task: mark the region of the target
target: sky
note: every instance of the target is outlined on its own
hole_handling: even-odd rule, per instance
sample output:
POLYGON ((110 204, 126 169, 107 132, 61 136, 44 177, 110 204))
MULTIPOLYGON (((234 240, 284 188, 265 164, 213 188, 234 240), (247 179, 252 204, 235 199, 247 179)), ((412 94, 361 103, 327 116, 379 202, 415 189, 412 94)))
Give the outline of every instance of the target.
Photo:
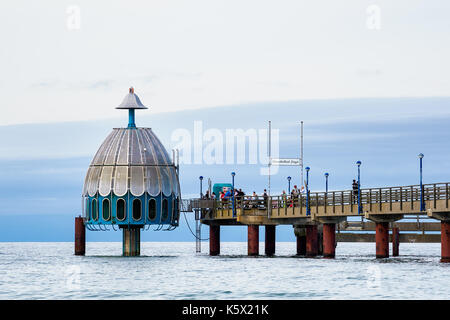
POLYGON ((321 0, 317 1, 282 0, 278 1, 257 0, 237 1, 198 0, 184 1, 49 1, 3 1, 0 5, 0 36, 2 40, 0 58, 2 105, 6 110, 0 120, 0 124, 8 124, 103 119, 109 116, 111 106, 115 106, 132 84, 146 100, 153 113, 256 102, 365 97, 410 97, 449 96, 450 51, 448 14, 450 3, 444 0, 346 1, 321 0), (379 19, 374 18, 372 6, 378 7, 379 19))
MULTIPOLYGON (((151 127, 169 151, 178 145, 171 137, 176 130, 186 130, 193 135, 195 123, 201 120, 204 130, 212 129, 224 136, 227 129, 265 130, 270 119, 274 130, 279 130, 280 157, 299 157, 299 121, 305 121, 305 164, 311 166, 311 189, 321 191, 324 187, 323 172, 330 172, 330 189, 348 189, 356 172, 355 161, 362 160, 362 182, 365 187, 417 184, 418 180, 417 153, 425 153, 425 183, 450 181, 449 159, 450 83, 449 2, 439 0, 355 1, 251 1, 43 1, 35 2, 17 1, 0 3, 0 91, 1 95, 0 140, 0 218, 0 241, 73 241, 73 217, 79 214, 81 203, 80 195, 85 173, 94 154, 112 128, 126 126, 127 116, 124 110, 115 110, 132 85, 148 110, 137 112, 137 125, 151 127)), ((202 175, 216 181, 228 181, 230 172, 237 171, 236 181, 247 193, 260 192, 267 184, 267 177, 260 174, 261 164, 233 164, 228 165, 182 164, 180 176, 183 196, 188 199, 198 193, 198 176, 202 175)), ((180 228, 173 232, 145 233, 142 240, 179 241, 194 241, 182 216, 180 228)), ((279 170, 272 180, 273 193, 287 188, 286 176, 293 176, 293 184, 301 182, 298 168, 288 167, 279 170)), ((225 230, 223 240, 245 240, 245 230, 237 227, 225 230)), ((120 233, 88 233, 88 241, 120 240, 120 233)), ((294 241, 292 226, 280 228, 278 240, 294 241)))

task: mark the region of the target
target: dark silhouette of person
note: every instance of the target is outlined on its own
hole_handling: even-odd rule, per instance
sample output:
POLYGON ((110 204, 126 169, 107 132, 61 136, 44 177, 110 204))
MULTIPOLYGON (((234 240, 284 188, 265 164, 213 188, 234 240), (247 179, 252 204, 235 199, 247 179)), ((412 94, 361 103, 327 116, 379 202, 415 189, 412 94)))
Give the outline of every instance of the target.
POLYGON ((353 199, 354 201, 352 202, 356 203, 357 202, 358 194, 358 182, 355 180, 354 179, 352 184, 353 194, 353 199))

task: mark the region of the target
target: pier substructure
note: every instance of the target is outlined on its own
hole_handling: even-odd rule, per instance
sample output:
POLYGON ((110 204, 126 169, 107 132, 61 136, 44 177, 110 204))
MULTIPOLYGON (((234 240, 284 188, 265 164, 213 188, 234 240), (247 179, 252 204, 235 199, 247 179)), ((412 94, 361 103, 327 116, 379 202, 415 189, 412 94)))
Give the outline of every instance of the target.
POLYGON ((259 254, 259 225, 248 225, 248 255, 251 256, 258 256, 259 254))
POLYGON ((274 225, 265 225, 265 255, 269 256, 273 256, 275 254, 276 238, 276 226, 274 225))
POLYGON ((334 223, 325 223, 323 226, 323 254, 324 258, 334 258, 335 256, 336 240, 335 234, 336 224, 334 223))
POLYGON ((427 215, 432 218, 437 219, 441 221, 441 262, 446 263, 450 263, 450 212, 433 212, 432 210, 428 210, 427 215))
POLYGON ((393 227, 392 230, 392 255, 395 256, 399 256, 399 247, 400 243, 399 228, 397 227, 393 227))
POLYGON ((81 216, 75 218, 75 255, 79 255, 84 256, 85 254, 85 244, 86 240, 85 235, 85 229, 84 220, 81 216))
POLYGON ((319 224, 318 227, 318 255, 323 255, 324 249, 323 229, 323 224, 319 224))
POLYGON ((372 215, 366 215, 366 218, 371 220, 376 223, 376 228, 375 226, 376 232, 375 238, 376 244, 376 258, 385 258, 389 257, 389 223, 402 219, 404 215, 398 214, 385 215, 381 214, 374 214, 372 215))
POLYGON ((306 255, 309 257, 314 257, 318 255, 318 226, 314 224, 315 225, 307 225, 306 228, 306 255))
MULTIPOLYGON (((346 217, 321 217, 316 220, 323 225, 322 230, 322 238, 323 254, 324 258, 335 258, 335 251, 337 243, 336 240, 336 224, 346 220, 346 217)), ((319 251, 320 253, 320 248, 319 251)))
POLYGON ((389 257, 389 222, 377 222, 376 225, 376 258, 385 258, 389 257))
POLYGON ((441 262, 448 263, 450 263, 450 221, 441 221, 441 262))
POLYGON ((209 227, 210 229, 209 246, 210 256, 215 256, 220 254, 220 225, 215 225, 211 224, 209 227))
POLYGON ((296 250, 296 254, 299 256, 305 256, 306 254, 306 229, 303 227, 299 227, 295 226, 294 228, 294 232, 296 236, 296 245, 297 243, 296 250))
POLYGON ((139 256, 140 254, 140 232, 141 226, 127 226, 123 228, 123 256, 139 256))

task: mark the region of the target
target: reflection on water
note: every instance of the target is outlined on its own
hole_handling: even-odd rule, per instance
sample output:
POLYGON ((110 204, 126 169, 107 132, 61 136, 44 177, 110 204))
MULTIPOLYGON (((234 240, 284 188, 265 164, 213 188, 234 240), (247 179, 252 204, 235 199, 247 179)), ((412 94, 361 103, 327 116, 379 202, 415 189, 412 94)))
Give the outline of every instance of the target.
MULTIPOLYGON (((336 259, 295 257, 295 243, 277 243, 277 255, 273 257, 246 257, 247 243, 221 243, 221 256, 209 257, 207 243, 203 244, 203 254, 195 254, 195 243, 166 243, 148 242, 142 244, 140 257, 121 257, 122 243, 87 243, 87 257, 73 256, 73 243, 0 243, 0 299, 203 299, 450 299, 449 264, 440 263, 440 244, 401 244, 400 249, 401 256, 375 260, 375 243, 338 243, 336 259)), ((260 252, 264 251, 264 244, 260 243, 260 252)))

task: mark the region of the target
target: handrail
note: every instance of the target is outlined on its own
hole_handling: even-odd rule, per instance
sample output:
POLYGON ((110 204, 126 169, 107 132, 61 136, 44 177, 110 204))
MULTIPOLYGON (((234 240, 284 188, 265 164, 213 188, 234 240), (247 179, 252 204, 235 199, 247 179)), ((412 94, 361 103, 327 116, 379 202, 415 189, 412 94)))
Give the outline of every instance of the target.
MULTIPOLYGON (((388 203, 391 209, 393 203, 399 203, 402 208, 409 205, 413 207, 413 201, 420 201, 421 195, 420 185, 360 189, 361 195, 360 200, 362 205, 367 204, 377 204, 388 203)), ((248 195, 235 197, 235 208, 244 210, 251 209, 269 210, 277 209, 280 215, 280 209, 285 209, 288 207, 300 207, 305 208, 307 204, 305 200, 306 194, 302 193, 293 197, 289 194, 277 195, 273 195, 269 197, 248 195)), ((317 209, 320 206, 330 207, 330 210, 338 210, 345 205, 356 205, 357 209, 358 197, 354 190, 319 192, 310 192, 309 201, 309 207, 317 209)), ((450 183, 423 184, 423 197, 424 201, 432 201, 435 208, 437 200, 445 200, 448 204, 450 195, 450 183)), ((191 204, 192 208, 231 209, 233 204, 232 199, 192 199, 191 204)))

